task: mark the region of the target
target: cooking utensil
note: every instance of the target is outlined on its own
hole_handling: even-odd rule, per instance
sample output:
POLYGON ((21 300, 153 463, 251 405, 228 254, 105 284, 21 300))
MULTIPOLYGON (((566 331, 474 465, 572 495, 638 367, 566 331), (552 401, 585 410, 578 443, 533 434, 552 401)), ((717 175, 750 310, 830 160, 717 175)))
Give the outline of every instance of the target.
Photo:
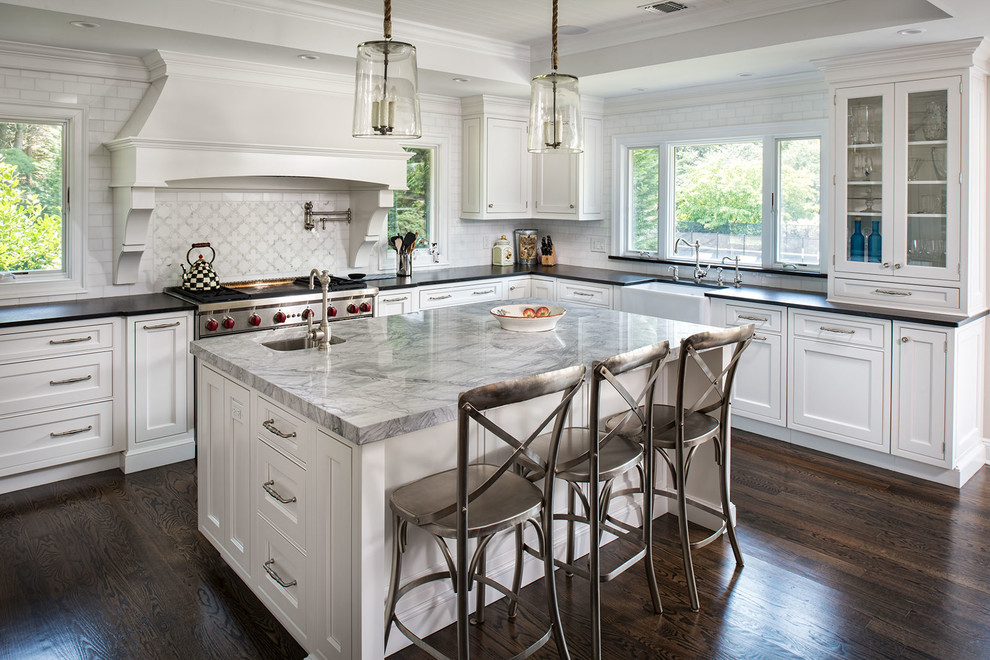
POLYGON ((411 232, 407 232, 404 237, 402 241, 402 251, 407 253, 411 253, 411 249, 415 242, 418 235, 411 232))
POLYGON ((220 288, 219 276, 213 268, 212 264, 216 256, 215 250, 211 247, 210 243, 194 243, 188 252, 186 257, 190 267, 188 271, 182 266, 183 273, 181 287, 186 290, 195 291, 211 291, 220 288), (201 253, 195 263, 190 260, 191 253, 198 248, 209 248, 212 254, 210 260, 206 261, 201 253))
POLYGON ((395 236, 390 238, 390 242, 396 251, 401 253, 403 245, 403 238, 400 236, 395 236))

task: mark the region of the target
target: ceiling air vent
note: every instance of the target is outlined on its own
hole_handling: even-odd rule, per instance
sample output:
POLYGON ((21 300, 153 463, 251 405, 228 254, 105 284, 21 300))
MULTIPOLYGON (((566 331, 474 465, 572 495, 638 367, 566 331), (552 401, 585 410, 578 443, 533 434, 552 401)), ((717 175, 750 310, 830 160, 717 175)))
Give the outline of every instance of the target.
POLYGON ((678 2, 668 1, 663 2, 653 3, 638 7, 649 12, 663 14, 668 14, 689 8, 686 5, 678 2))

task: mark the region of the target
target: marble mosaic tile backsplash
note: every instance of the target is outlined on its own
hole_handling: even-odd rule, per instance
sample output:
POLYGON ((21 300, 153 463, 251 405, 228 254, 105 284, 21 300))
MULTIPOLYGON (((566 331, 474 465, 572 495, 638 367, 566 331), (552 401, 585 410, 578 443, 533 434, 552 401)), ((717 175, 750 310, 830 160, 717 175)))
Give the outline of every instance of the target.
MULTIPOLYGON (((348 222, 344 221, 328 221, 324 230, 319 221, 314 231, 304 230, 304 202, 313 200, 315 210, 347 210, 350 197, 345 193, 261 193, 160 191, 152 217, 154 248, 154 275, 157 289, 180 284, 187 253, 193 243, 209 242, 217 254, 213 266, 223 282, 305 275, 314 267, 337 273, 346 271, 347 265, 348 222)), ((208 260, 209 249, 194 250, 190 257, 194 262, 201 251, 208 260)))

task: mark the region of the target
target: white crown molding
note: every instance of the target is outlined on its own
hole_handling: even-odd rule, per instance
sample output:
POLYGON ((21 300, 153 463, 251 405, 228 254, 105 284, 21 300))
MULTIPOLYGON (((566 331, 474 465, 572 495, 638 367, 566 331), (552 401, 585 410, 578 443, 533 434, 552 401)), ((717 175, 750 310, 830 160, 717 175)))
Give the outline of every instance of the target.
POLYGON ((459 116, 461 112, 460 98, 436 95, 420 94, 420 108, 422 113, 452 115, 459 116))
POLYGON ((950 68, 966 68, 976 65, 986 67, 987 48, 982 37, 914 46, 812 60, 812 64, 824 72, 827 80, 832 83, 861 78, 878 74, 880 69, 888 73, 898 70, 909 72, 913 75, 923 72, 932 72, 950 68))
POLYGON ((0 41, 0 67, 54 73, 95 77, 146 83, 150 81, 147 69, 139 58, 107 54, 64 48, 7 41, 0 41))
POLYGON ((260 144, 216 142, 196 140, 130 137, 124 137, 102 143, 111 153, 134 148, 140 148, 164 150, 266 154, 282 154, 306 156, 353 156, 365 158, 373 158, 406 162, 408 155, 400 151, 388 150, 329 148, 260 144))
MULTIPOLYGON (((381 14, 330 6, 317 0, 208 0, 211 2, 284 16, 290 16, 310 21, 318 21, 339 27, 379 35, 382 29, 382 18, 381 14)), ((485 55, 529 62, 531 58, 530 46, 496 40, 477 35, 471 35, 435 26, 405 21, 393 18, 393 38, 415 44, 428 43, 468 50, 485 55)))
POLYGON ((607 115, 638 113, 695 105, 703 105, 724 102, 734 102, 765 98, 774 95, 793 95, 826 92, 827 88, 822 73, 811 73, 791 74, 763 79, 739 81, 683 88, 622 97, 605 99, 605 111, 607 115))

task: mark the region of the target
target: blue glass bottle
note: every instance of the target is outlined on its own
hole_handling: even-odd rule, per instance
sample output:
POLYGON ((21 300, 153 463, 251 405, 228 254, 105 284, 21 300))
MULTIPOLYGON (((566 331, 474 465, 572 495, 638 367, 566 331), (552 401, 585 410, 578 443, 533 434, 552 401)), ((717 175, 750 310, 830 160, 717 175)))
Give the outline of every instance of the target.
POLYGON ((880 232, 880 223, 877 219, 872 222, 872 230, 868 240, 868 261, 874 263, 881 263, 882 239, 880 232))
POLYGON ((866 241, 861 229, 861 219, 857 216, 854 221, 854 231, 850 237, 849 244, 849 248, 850 252, 849 257, 851 261, 865 261, 866 241))

